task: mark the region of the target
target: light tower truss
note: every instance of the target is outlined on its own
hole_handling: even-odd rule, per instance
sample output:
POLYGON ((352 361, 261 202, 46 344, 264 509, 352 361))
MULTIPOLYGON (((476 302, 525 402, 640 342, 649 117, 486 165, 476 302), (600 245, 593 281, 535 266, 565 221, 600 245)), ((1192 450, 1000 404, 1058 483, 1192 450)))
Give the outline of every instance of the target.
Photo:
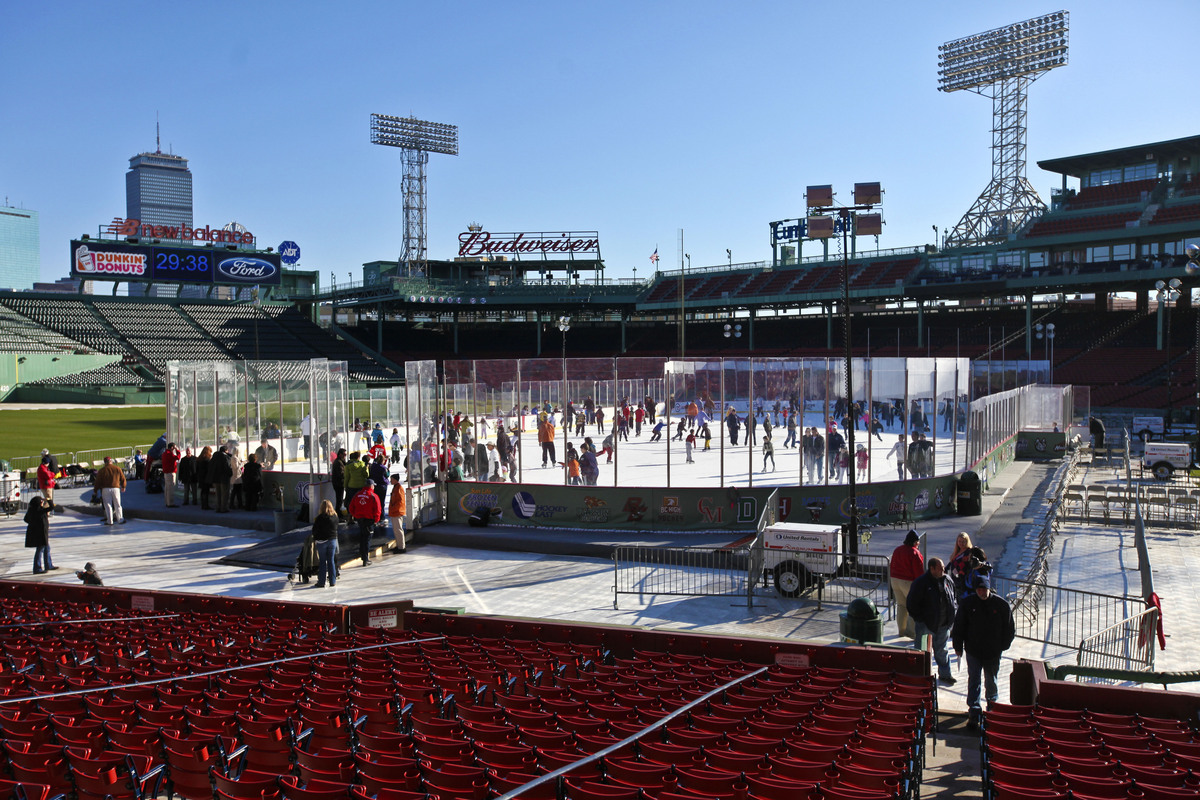
POLYGON ((948 246, 973 246, 999 242, 1020 228, 1031 217, 1045 210, 1045 205, 1027 179, 1026 139, 1027 91, 1030 84, 1046 72, 1067 63, 1069 14, 1065 10, 1045 15, 948 42, 939 46, 939 90, 947 92, 966 90, 991 98, 993 103, 992 156, 992 177, 986 188, 946 238, 948 246))
POLYGON ((426 166, 429 152, 458 155, 458 126, 419 120, 412 117, 404 118, 377 114, 371 114, 371 143, 395 147, 402 149, 403 178, 402 183, 404 227, 404 236, 402 252, 400 257, 403 273, 409 276, 425 274, 427 261, 427 197, 426 166))

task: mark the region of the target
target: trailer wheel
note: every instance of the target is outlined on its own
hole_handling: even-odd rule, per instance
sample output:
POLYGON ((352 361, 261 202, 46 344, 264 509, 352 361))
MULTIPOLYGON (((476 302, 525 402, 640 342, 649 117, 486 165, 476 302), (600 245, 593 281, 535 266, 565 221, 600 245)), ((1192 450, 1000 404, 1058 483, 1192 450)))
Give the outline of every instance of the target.
POLYGON ((1158 462, 1152 466, 1152 471, 1156 479, 1163 481, 1167 481, 1170 480, 1173 474, 1173 468, 1171 464, 1167 462, 1158 462))
POLYGON ((1138 432, 1138 436, 1143 443, 1147 442, 1152 441, 1153 437, 1153 433, 1149 428, 1145 428, 1138 432))
POLYGON ((785 597, 796 597, 809 588, 812 583, 811 575, 805 566, 797 561, 786 561, 775 567, 774 574, 775 587, 780 594, 785 597))

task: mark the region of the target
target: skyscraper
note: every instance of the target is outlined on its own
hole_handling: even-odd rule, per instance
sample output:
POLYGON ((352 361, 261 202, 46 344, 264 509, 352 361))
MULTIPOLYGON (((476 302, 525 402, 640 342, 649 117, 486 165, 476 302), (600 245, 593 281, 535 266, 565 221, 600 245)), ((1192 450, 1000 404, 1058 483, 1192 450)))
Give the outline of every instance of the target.
MULTIPOLYGON (((193 208, 192 177, 186 158, 161 152, 160 143, 156 143, 156 151, 140 153, 130 159, 130 168, 126 175, 126 218, 139 220, 143 224, 192 227, 193 223, 193 208)), ((147 295, 145 284, 130 283, 129 295, 147 295)), ((159 296, 158 286, 153 286, 150 293, 159 296)), ((174 286, 163 294, 175 295, 174 286)))
POLYGON ((40 280, 40 244, 38 212, 8 206, 7 202, 0 206, 0 288, 9 288, 19 290, 32 288, 33 284, 40 280))
POLYGON ((192 177, 185 158, 157 151, 138 154, 130 159, 130 169, 126 176, 127 218, 140 220, 142 224, 181 226, 193 224, 192 193, 192 177))

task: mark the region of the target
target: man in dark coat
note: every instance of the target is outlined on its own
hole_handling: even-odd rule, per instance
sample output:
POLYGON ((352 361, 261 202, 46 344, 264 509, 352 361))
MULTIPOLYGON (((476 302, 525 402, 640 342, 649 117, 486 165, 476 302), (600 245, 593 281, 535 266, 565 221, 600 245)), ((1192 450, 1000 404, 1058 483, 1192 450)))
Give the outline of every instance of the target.
POLYGON ((347 460, 347 453, 345 448, 340 448, 337 452, 336 457, 332 463, 331 468, 331 480, 334 493, 334 501, 335 511, 340 515, 345 497, 345 468, 347 460))
POLYGON ((948 655, 948 639, 958 608, 953 580, 945 571, 944 563, 939 557, 931 557, 925 572, 913 582, 905 601, 908 614, 915 622, 917 648, 922 647, 922 636, 932 636, 933 652, 941 683, 951 686, 957 682, 951 673, 948 655))
POLYGON ((233 476, 233 470, 231 458, 226 449, 226 445, 222 445, 213 455, 209 463, 208 480, 215 488, 215 509, 217 513, 228 513, 229 509, 230 487, 230 480, 233 476))
POLYGON ((178 479, 183 488, 183 496, 182 505, 198 504, 198 485, 197 466, 198 460, 191 448, 187 448, 185 454, 179 462, 178 473, 178 479))
POLYGON ((951 634, 955 652, 960 658, 965 649, 968 669, 967 704, 970 710, 968 729, 977 730, 981 713, 981 672, 985 683, 986 699, 989 704, 998 700, 998 688, 996 682, 1002 653, 1010 646, 1015 635, 1015 625, 1010 606, 1004 599, 991 591, 990 574, 979 575, 975 585, 975 593, 965 598, 958 609, 951 634))

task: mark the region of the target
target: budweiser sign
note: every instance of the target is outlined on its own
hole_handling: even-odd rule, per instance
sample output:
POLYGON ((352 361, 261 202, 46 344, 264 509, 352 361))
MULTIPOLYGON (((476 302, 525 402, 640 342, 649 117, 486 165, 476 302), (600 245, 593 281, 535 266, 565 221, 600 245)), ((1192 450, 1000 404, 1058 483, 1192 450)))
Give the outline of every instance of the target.
POLYGON ((140 220, 116 217, 104 228, 105 232, 118 236, 131 237, 138 236, 148 238, 170 239, 184 241, 202 241, 209 242, 254 245, 255 237, 249 232, 229 231, 208 226, 200 227, 142 224, 140 220))
POLYGON ((592 253, 599 255, 599 246, 596 232, 513 233, 495 233, 479 230, 470 230, 459 235, 460 247, 458 253, 459 257, 485 257, 499 255, 519 256, 523 254, 553 255, 558 254, 569 255, 592 253))

